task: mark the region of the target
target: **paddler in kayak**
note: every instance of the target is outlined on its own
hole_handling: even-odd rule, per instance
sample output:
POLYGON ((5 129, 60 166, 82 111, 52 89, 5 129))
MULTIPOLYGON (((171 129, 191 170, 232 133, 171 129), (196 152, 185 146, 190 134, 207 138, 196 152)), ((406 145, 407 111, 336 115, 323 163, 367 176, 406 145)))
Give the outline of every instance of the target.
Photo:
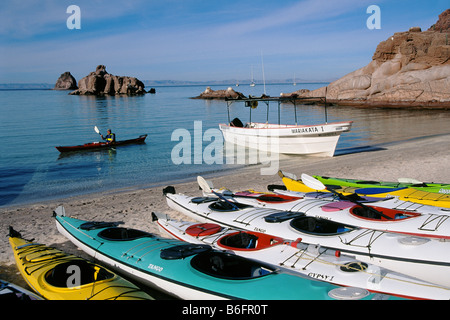
POLYGON ((107 130, 107 134, 104 138, 102 134, 101 137, 101 138, 106 141, 107 145, 108 144, 112 143, 116 141, 115 138, 115 134, 111 132, 111 129, 109 129, 107 130))

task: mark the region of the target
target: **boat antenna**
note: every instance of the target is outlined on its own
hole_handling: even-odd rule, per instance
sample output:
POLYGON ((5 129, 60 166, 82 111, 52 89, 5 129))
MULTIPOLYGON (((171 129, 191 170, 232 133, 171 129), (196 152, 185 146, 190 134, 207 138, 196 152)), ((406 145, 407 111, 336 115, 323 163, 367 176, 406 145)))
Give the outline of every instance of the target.
POLYGON ((263 81, 264 91, 264 95, 266 95, 266 87, 265 78, 264 67, 263 54, 261 50, 261 54, 262 70, 263 81))

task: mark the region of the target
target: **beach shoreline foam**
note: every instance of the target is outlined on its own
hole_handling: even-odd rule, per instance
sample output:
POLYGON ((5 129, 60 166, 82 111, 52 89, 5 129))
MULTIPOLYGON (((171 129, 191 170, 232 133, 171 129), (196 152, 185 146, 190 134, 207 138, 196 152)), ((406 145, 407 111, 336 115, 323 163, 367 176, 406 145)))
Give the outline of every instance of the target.
MULTIPOLYGON (((57 247, 67 252, 82 256, 85 255, 80 251, 57 231, 52 213, 57 206, 64 205, 67 215, 93 221, 123 221, 125 226, 159 234, 158 228, 151 220, 151 212, 164 212, 175 218, 189 220, 187 217, 169 208, 161 191, 166 185, 157 187, 134 189, 130 188, 24 205, 17 205, 0 208, 0 231, 4 236, 0 237, 0 277, 23 286, 23 281, 15 271, 14 258, 7 238, 8 227, 12 226, 28 239, 34 238, 36 242, 57 247)), ((401 143, 391 143, 368 152, 350 153, 328 158, 294 157, 280 161, 280 169, 300 176, 302 173, 374 180, 394 181, 402 176, 428 182, 450 183, 450 172, 447 167, 450 162, 450 153, 448 149, 450 134, 409 140, 401 143)), ((254 165, 205 177, 213 182, 215 187, 224 187, 234 190, 252 189, 266 192, 268 184, 283 184, 277 175, 260 175, 260 170, 264 165, 254 165)), ((201 194, 194 175, 190 180, 173 184, 177 192, 195 196, 201 194)))

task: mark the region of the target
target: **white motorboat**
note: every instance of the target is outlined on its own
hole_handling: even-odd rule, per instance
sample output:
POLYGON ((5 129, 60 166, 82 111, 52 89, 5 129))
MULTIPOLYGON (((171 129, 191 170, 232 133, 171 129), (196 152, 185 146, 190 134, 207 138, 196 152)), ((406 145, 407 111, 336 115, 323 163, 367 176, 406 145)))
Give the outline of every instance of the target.
POLYGON ((251 121, 251 110, 257 107, 258 103, 262 101, 269 107, 269 102, 277 100, 279 109, 281 102, 293 102, 295 110, 295 98, 274 98, 262 97, 260 98, 236 99, 227 99, 228 113, 229 124, 218 124, 226 142, 244 147, 256 149, 266 152, 285 154, 310 155, 332 157, 334 153, 341 134, 350 131, 352 125, 352 121, 325 123, 313 125, 299 125, 297 122, 297 116, 295 111, 295 124, 280 124, 280 119, 278 119, 278 124, 270 123, 259 123, 251 121), (231 102, 242 101, 250 110, 250 121, 244 125, 237 117, 230 122, 229 107, 231 102))

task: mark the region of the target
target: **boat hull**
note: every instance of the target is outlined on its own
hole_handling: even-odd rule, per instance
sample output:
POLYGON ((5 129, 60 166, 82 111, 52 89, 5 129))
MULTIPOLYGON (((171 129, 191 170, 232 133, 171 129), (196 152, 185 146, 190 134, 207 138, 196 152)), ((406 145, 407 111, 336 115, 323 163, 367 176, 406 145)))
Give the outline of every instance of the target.
POLYGON ((260 150, 266 152, 285 154, 308 155, 312 155, 329 157, 333 156, 339 139, 341 134, 350 130, 353 122, 340 122, 336 123, 306 126, 294 125, 279 125, 255 123, 247 124, 247 127, 236 127, 225 124, 220 124, 219 127, 227 143, 260 150))
POLYGON ((85 151, 103 149, 113 148, 119 146, 133 144, 140 144, 145 142, 147 135, 142 135, 135 139, 124 140, 113 142, 115 143, 97 142, 87 143, 82 145, 70 146, 60 146, 54 147, 62 153, 65 152, 81 151, 85 151))

